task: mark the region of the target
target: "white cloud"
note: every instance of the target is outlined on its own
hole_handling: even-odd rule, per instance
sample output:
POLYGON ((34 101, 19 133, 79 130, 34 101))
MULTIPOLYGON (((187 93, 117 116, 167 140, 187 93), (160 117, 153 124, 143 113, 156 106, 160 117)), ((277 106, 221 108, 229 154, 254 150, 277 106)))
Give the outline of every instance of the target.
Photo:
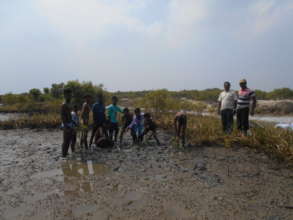
POLYGON ((158 40, 165 41, 172 47, 182 46, 182 43, 190 38, 194 32, 195 26, 197 22, 202 20, 206 14, 203 0, 171 0, 166 2, 167 16, 151 24, 146 24, 139 18, 132 15, 131 12, 139 9, 143 9, 154 0, 118 0, 112 1, 98 0, 89 0, 85 1, 77 0, 35 0, 42 15, 47 17, 50 23, 69 40, 82 47, 91 39, 96 39, 109 33, 114 26, 118 26, 128 30, 128 31, 141 33, 147 36, 158 40))
POLYGON ((38 0, 37 3, 39 6, 41 14, 46 16, 51 24, 58 29, 58 31, 64 35, 67 39, 84 43, 91 39, 101 36, 107 32, 108 26, 113 25, 123 25, 134 30, 139 30, 140 21, 127 15, 130 5, 126 3, 123 7, 120 0, 115 4, 108 4, 103 1, 87 0, 88 1, 74 0, 38 0))
POLYGON ((167 29, 167 38, 170 45, 175 47, 186 44, 196 33, 198 29, 198 25, 203 19, 207 17, 208 13, 208 10, 204 1, 202 0, 171 0, 169 6, 169 15, 165 25, 167 29))
POLYGON ((292 2, 286 0, 281 2, 282 1, 272 0, 258 0, 252 6, 250 12, 251 10, 251 14, 253 21, 253 30, 252 28, 253 33, 258 34, 264 33, 268 31, 283 18, 284 13, 288 12, 293 7, 292 2))

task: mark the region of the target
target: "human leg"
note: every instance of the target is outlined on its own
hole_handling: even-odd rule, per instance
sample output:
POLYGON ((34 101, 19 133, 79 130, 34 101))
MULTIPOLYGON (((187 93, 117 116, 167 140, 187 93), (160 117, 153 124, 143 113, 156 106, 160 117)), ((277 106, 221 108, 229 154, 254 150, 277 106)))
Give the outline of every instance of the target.
POLYGON ((67 156, 69 147, 70 146, 71 138, 72 134, 71 129, 67 128, 64 128, 63 133, 63 137, 62 152, 62 156, 65 157, 67 156))

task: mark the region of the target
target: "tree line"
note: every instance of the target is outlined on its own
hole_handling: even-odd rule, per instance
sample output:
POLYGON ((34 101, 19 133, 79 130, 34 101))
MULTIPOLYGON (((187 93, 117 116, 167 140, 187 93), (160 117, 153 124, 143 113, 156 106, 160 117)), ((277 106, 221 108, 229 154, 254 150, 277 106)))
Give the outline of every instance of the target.
MULTIPOLYGON (((73 92, 74 102, 78 105, 82 104, 84 95, 91 95, 94 99, 99 93, 103 93, 106 99, 115 94, 118 98, 125 99, 137 99, 142 98, 148 95, 152 91, 148 90, 142 91, 131 91, 125 92, 119 91, 112 93, 105 90, 103 84, 96 85, 91 82, 68 81, 67 83, 58 83, 52 84, 50 88, 45 88, 42 90, 34 88, 25 93, 19 94, 8 93, 6 94, 0 95, 0 103, 7 105, 12 105, 22 103, 26 103, 39 102, 37 103, 59 101, 63 99, 63 88, 70 88, 73 92)), ((210 102, 213 102, 217 101, 218 96, 222 89, 214 88, 213 89, 199 90, 187 90, 177 91, 159 90, 164 92, 164 94, 176 99, 187 99, 210 102)), ((265 100, 270 100, 293 99, 293 90, 288 88, 279 88, 269 92, 260 90, 256 90, 256 94, 258 99, 265 100)))

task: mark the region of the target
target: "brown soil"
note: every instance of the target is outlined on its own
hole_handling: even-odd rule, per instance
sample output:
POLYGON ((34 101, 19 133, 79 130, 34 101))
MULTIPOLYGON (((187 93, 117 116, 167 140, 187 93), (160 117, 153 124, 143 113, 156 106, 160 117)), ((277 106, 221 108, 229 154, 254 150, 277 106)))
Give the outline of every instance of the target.
MULTIPOLYGON (((197 147, 180 150, 170 145, 170 136, 160 132, 160 138, 165 145, 158 147, 151 141, 143 147, 125 146, 120 150, 116 149, 111 151, 106 150, 82 151, 78 152, 65 161, 60 159, 61 132, 54 131, 10 130, 12 131, 0 131, 0 220, 17 219, 26 220, 77 219, 75 220, 132 219, 161 219, 248 220, 256 219, 275 220, 293 220, 293 175, 292 171, 282 167, 262 154, 247 148, 197 147)), ((128 137, 126 142, 131 142, 128 137)))

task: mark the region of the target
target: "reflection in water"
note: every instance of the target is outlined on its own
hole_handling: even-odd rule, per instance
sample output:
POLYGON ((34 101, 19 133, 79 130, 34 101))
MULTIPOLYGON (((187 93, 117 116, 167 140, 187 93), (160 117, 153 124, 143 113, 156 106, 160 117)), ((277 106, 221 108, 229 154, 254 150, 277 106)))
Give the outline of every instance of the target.
POLYGON ((67 161, 62 164, 62 170, 64 175, 64 179, 65 187, 64 194, 67 195, 75 196, 79 197, 80 193, 88 193, 93 192, 93 185, 89 178, 89 176, 101 175, 106 173, 107 172, 107 168, 102 164, 96 164, 89 160, 84 162, 76 161, 67 161))

